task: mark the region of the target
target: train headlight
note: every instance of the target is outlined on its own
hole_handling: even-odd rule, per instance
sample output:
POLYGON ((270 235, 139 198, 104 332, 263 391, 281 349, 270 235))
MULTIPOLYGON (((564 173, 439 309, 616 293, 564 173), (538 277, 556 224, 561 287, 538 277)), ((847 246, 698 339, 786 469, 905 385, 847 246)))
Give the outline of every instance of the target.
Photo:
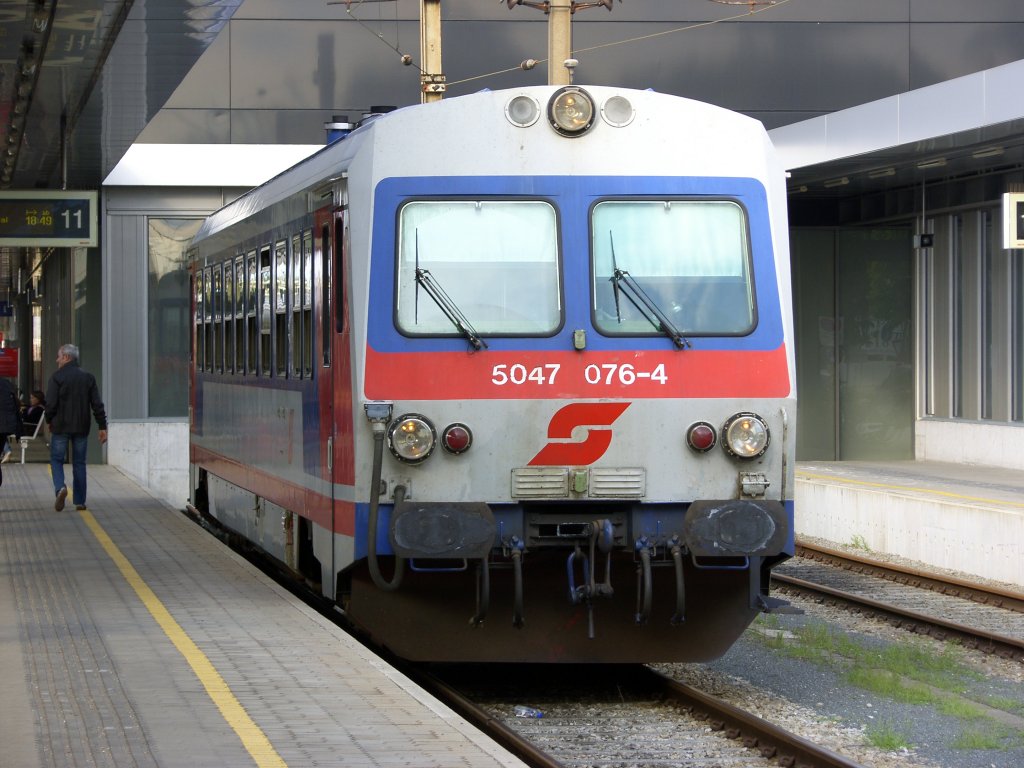
POLYGON ((711 450, 717 442, 717 435, 713 426, 706 422, 696 422, 689 427, 687 431, 686 438, 687 445, 693 450, 702 453, 711 450))
POLYGON ((601 115, 603 120, 608 124, 617 128, 624 127, 630 124, 635 116, 635 109, 629 100, 622 96, 617 95, 609 98, 601 107, 601 115))
POLYGON ((538 119, 541 113, 540 104, 533 98, 526 95, 516 95, 506 104, 505 111, 506 117, 513 125, 523 128, 533 125, 538 119))
POLYGON ((443 448, 450 453, 458 455, 469 449, 472 444, 472 433, 467 425, 460 423, 454 423, 447 426, 442 432, 442 436, 441 443, 443 448))
POLYGON ((436 433, 432 424, 423 416, 416 414, 407 414, 399 417, 390 425, 388 432, 388 445, 394 456, 401 461, 409 463, 417 463, 426 459, 432 452, 436 443, 436 433))
POLYGON ((761 417, 753 413, 737 413, 729 418, 723 426, 722 431, 723 446, 727 453, 738 458, 745 459, 757 458, 764 454, 770 442, 770 433, 767 425, 761 417))
POLYGON ((582 135, 593 125, 595 114, 595 106, 592 97, 583 89, 573 86, 567 86, 554 93, 548 104, 548 118, 553 128, 562 135, 572 137, 582 135))

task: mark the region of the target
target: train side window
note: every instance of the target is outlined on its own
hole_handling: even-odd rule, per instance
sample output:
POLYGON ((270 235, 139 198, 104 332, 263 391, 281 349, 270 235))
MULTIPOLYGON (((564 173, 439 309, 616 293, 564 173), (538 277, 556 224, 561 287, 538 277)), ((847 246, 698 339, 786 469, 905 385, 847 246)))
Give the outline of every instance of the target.
POLYGON ((235 358, 235 326, 234 322, 235 304, 235 283, 233 273, 233 263, 229 258, 223 265, 224 275, 223 279, 225 303, 224 308, 224 338, 225 342, 224 365, 224 373, 233 373, 235 358))
POLYGON ((344 243, 345 230, 341 219, 335 219, 335 235, 336 251, 334 255, 334 294, 335 316, 335 330, 339 333, 343 332, 345 328, 346 316, 344 280, 343 260, 342 256, 345 248, 344 243))
POLYGON ((303 340, 301 316, 302 308, 302 258, 301 239, 299 234, 294 234, 291 239, 291 308, 290 319, 291 349, 291 375, 299 379, 302 375, 302 358, 303 340))
POLYGON ((322 352, 322 363, 324 367, 329 367, 331 363, 331 341, 332 337, 330 317, 331 313, 331 301, 332 293, 331 288, 332 276, 331 272, 332 258, 331 229, 326 225, 322 228, 321 237, 321 318, 322 352))
POLYGON ((246 256, 247 270, 246 315, 247 330, 246 335, 247 357, 246 372, 254 375, 258 372, 257 367, 258 332, 257 315, 257 306, 258 288, 256 255, 255 251, 250 251, 246 256))
POLYGON ((283 240, 275 244, 274 261, 274 353, 274 368, 278 376, 283 377, 287 376, 289 359, 288 306, 289 289, 288 272, 289 257, 287 241, 283 240))
POLYGON ((205 342, 204 307, 204 273, 198 269, 194 274, 195 312, 194 323, 195 349, 193 355, 193 365, 198 370, 203 370, 205 342))
POLYGON ((235 328, 235 354, 234 371, 241 374, 245 372, 245 337, 246 333, 245 320, 245 297, 246 289, 244 257, 239 256, 235 260, 234 270, 235 288, 235 312, 233 321, 235 328))
POLYGON ((259 292, 259 311, 258 315, 259 337, 259 354, 258 363, 259 373, 264 376, 270 376, 272 371, 271 347, 272 325, 272 293, 270 255, 270 246, 265 246, 260 249, 259 292))
POLYGON ((302 335, 303 341, 302 362, 303 374, 309 378, 312 374, 312 365, 314 345, 312 300, 313 270, 312 254, 313 250, 313 230, 308 230, 303 233, 302 244, 303 263, 302 292, 302 335))
POLYGON ((213 317, 214 333, 213 352, 214 356, 213 365, 214 372, 223 374, 224 332, 224 313, 223 268, 222 264, 215 264, 213 268, 213 290, 214 310, 213 317))
POLYGON ((212 371, 213 355, 213 335, 214 331, 213 316, 213 291, 212 268, 207 266, 204 270, 204 309, 203 313, 204 323, 204 347, 203 370, 208 372, 212 371))

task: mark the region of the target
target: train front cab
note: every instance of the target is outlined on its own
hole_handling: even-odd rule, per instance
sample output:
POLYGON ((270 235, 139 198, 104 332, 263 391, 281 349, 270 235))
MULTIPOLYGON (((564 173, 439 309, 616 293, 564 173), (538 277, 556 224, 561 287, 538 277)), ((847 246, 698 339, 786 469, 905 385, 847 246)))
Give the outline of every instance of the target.
MULTIPOLYGON (((736 334, 723 351, 666 345, 664 333, 608 340, 592 327, 588 293, 571 287, 590 284, 589 258, 566 267, 566 327, 545 339, 479 337, 462 329, 445 339, 398 336, 388 312, 369 319, 365 401, 354 428, 374 433, 374 459, 366 517, 357 513, 357 563, 347 576, 348 609, 355 621, 403 657, 428 660, 627 662, 659 660, 705 661, 724 654, 759 611, 782 610, 782 602, 768 596, 770 568, 792 552, 791 464, 783 458, 793 447, 791 380, 771 247, 757 265, 767 349, 736 334), (643 476, 648 462, 658 463, 658 438, 675 418, 689 425, 685 462, 699 474, 721 467, 709 493, 674 502, 647 503, 643 476), (568 380, 581 382, 587 393, 552 399, 545 388, 568 380), (486 495, 465 492, 483 473, 497 486, 486 495), (467 427, 502 412, 507 423, 492 430, 467 427), (695 391, 666 401, 664 383, 679 381, 678 392, 695 391), (625 434, 643 436, 633 444, 644 456, 629 458, 625 434), (495 385, 490 395, 473 386, 483 378, 495 385), (518 377, 517 393, 510 396, 506 379, 518 377), (444 500, 455 486, 465 500, 444 500), (519 376, 515 360, 532 359, 519 376)), ((417 288, 412 277, 403 283, 393 274, 396 246, 390 242, 372 258, 378 272, 371 276, 370 299, 390 300, 397 283, 417 288)), ((389 184, 380 184, 377 204, 391 216, 430 182, 402 178, 403 195, 388 201, 389 184)), ((736 181, 737 194, 761 195, 758 238, 770 241, 763 186, 736 181)), ((470 197, 478 179, 445 179, 452 196, 477 210, 486 209, 470 197)), ((457 296, 453 302, 478 323, 472 296, 457 296)), ((428 249, 419 240, 408 261, 425 268, 428 249)), ((563 181, 533 179, 539 198, 563 181)), ((612 196, 630 183, 601 180, 612 196)), ((446 294, 458 294, 458 283, 443 279, 446 294)), ((421 284, 419 318, 429 301, 421 284)))

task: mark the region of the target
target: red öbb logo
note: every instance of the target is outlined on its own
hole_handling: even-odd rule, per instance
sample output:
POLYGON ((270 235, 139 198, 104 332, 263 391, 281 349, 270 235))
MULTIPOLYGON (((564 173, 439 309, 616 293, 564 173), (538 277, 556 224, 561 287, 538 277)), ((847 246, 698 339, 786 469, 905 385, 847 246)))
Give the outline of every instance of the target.
POLYGON ((529 463, 529 465, 567 465, 582 466, 591 464, 599 459, 610 446, 613 434, 609 427, 629 407, 630 403, 572 403, 558 410, 550 420, 547 435, 550 441, 529 463), (573 430, 578 427, 587 427, 586 436, 582 441, 573 441, 573 430))

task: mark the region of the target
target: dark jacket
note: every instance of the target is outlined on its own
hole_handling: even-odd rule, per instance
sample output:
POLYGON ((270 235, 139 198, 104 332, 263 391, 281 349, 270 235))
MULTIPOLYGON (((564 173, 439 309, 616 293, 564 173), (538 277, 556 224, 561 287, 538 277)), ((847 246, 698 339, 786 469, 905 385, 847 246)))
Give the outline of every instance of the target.
POLYGON ((27 428, 34 428, 44 416, 45 410, 43 406, 39 405, 34 405, 27 408, 22 415, 23 424, 27 428))
POLYGON ((20 405, 14 388, 10 381, 4 378, 0 378, 0 435, 12 435, 21 436, 21 426, 20 405))
POLYGON ((70 361, 53 373, 47 385, 45 415, 51 433, 60 434, 88 434, 90 430, 90 408, 100 430, 107 430, 107 423, 105 411, 94 376, 81 368, 76 361, 70 361))

